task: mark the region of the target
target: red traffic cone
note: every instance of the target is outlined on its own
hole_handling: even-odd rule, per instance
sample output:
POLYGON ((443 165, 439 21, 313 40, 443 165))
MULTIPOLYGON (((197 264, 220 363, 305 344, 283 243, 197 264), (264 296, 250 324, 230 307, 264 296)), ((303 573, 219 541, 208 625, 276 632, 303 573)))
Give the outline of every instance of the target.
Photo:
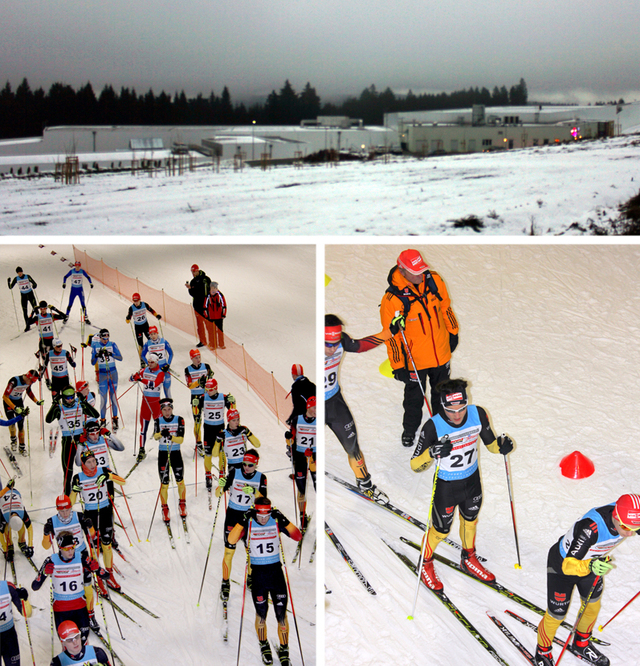
POLYGON ((577 479, 587 478, 593 474, 595 470, 593 462, 588 458, 578 451, 574 451, 560 460, 560 466, 562 475, 568 478, 577 479))

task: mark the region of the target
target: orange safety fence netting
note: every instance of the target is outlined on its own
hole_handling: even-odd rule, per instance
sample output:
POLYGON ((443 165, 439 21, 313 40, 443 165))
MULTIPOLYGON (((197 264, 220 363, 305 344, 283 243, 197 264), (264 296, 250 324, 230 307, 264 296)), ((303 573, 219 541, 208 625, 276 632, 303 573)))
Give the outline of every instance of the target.
MULTIPOLYGON (((119 294, 130 300, 133 293, 138 292, 142 299, 161 315, 161 324, 168 324, 190 335, 197 341, 197 334, 195 314, 190 304, 176 300, 163 291, 149 286, 135 278, 127 276, 74 246, 75 261, 81 261, 83 269, 95 280, 119 294)), ((242 378, 255 392, 280 421, 285 421, 292 409, 291 399, 287 392, 275 379, 273 375, 262 368, 246 351, 243 345, 236 344, 225 332, 225 349, 210 349, 216 358, 242 378)))

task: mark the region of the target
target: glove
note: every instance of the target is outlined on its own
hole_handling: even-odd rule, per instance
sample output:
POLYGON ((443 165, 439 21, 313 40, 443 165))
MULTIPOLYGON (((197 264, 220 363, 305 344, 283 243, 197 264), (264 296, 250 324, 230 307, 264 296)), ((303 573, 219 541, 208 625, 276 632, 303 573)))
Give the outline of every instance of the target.
POLYGON ((398 313, 392 320, 390 326, 390 331, 394 336, 401 330, 405 330, 405 316, 398 313))
POLYGON ((501 434, 497 439, 498 446, 500 454, 507 455, 513 450, 514 446, 513 442, 510 437, 505 434, 501 434))
POLYGON ((28 593, 27 589, 23 587, 19 587, 18 589, 17 587, 17 592, 20 599, 24 601, 28 600, 28 593))
POLYGON ((52 575, 54 572, 55 567, 54 566, 53 562, 50 561, 45 565, 44 572, 47 575, 52 575))
POLYGON ((595 558, 591 559, 589 566, 591 572, 598 576, 603 576, 607 574, 614 566, 610 560, 610 555, 602 558, 595 558))
POLYGON ((28 407, 26 407, 22 409, 22 415, 25 417, 29 415, 30 413, 30 408, 28 407))
POLYGON ((456 335, 450 333, 449 335, 450 349, 450 350, 453 354, 453 352, 456 348, 458 346, 459 338, 458 334, 454 334, 456 335))
POLYGON ((51 382, 49 378, 46 378, 45 381, 46 386, 48 390, 51 390, 52 387, 51 382))
POLYGON ((16 479, 12 478, 8 480, 7 485, 6 487, 11 490, 12 489, 14 488, 15 484, 15 480, 16 479))
POLYGON ((307 448, 304 452, 305 457, 307 457, 309 458, 313 456, 313 452, 311 448, 307 448))
POLYGON ((226 396, 228 401, 232 404, 235 405, 236 403, 235 397, 230 394, 226 396))
POLYGON ((255 493, 255 489, 254 487, 247 484, 243 487, 243 491, 246 495, 247 494, 251 495, 255 493))
POLYGON ((31 546, 26 546, 22 551, 27 558, 32 558, 34 553, 34 548, 31 546))
POLYGON ((291 461, 292 459, 292 449, 291 444, 288 443, 286 447, 286 454, 291 461))
POLYGON ((393 370, 394 379, 403 383, 408 384, 411 380, 411 374, 415 375, 415 373, 411 373, 409 371, 407 368, 402 368, 393 370))
POLYGON ((159 314, 157 315, 156 316, 156 317, 158 321, 162 319, 161 315, 159 314))
POLYGON ((163 438, 171 438, 172 436, 170 431, 168 428, 165 428, 161 429, 160 433, 163 438))
POLYGON ((205 388, 205 385, 207 380, 207 376, 204 375, 198 379, 198 383, 201 388, 205 388))
POLYGON ((41 400, 36 401, 36 405, 41 406, 44 404, 44 399, 39 399, 41 400))
POLYGON ((101 568, 97 560, 93 559, 89 559, 89 566, 92 572, 98 572, 101 568))
POLYGON ((429 448, 429 452, 432 458, 437 459, 444 458, 448 457, 451 453, 453 445, 448 435, 444 435, 436 444, 434 444, 429 448))
POLYGON ((222 476, 220 476, 218 480, 218 485, 221 489, 222 488, 226 485, 226 478, 222 476))
POLYGON ((108 475, 103 473, 98 476, 96 482, 99 487, 103 485, 108 479, 108 475))
POLYGON ((167 364, 163 364, 165 365, 161 366, 161 370, 166 373, 170 372, 170 366, 167 364))
POLYGON ((90 288, 92 289, 94 288, 94 284, 92 283, 90 283, 90 288))
POLYGON ((63 282, 62 288, 65 289, 66 289, 66 283, 63 282))

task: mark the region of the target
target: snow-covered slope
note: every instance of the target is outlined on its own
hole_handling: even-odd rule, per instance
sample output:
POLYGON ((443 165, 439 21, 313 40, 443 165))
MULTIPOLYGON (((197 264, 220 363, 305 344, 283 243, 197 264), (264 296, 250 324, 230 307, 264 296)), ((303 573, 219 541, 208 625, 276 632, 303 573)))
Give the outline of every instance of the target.
MULTIPOLYGON (((123 502, 116 503, 128 536, 118 528, 118 539, 130 565, 116 557, 123 589, 161 617, 155 620, 123 600, 116 600, 137 623, 118 617, 124 638, 120 638, 111 608, 104 608, 114 647, 126 665, 232 663, 236 661, 242 602, 242 586, 232 585, 229 607, 229 642, 222 642, 219 592, 223 546, 224 505, 218 514, 200 606, 196 605, 210 540, 215 510, 209 512, 204 483, 203 462, 198 459, 197 480, 193 451, 194 439, 188 389, 174 378, 172 388, 177 413, 185 417, 187 435, 183 446, 191 543, 187 545, 179 522, 175 483, 170 487, 169 501, 177 550, 172 551, 155 503, 158 495, 157 448, 148 437, 148 457, 128 479, 126 487, 135 527, 123 502)), ((103 256, 106 262, 170 292, 188 302, 184 283, 194 260, 218 281, 229 301, 228 335, 246 344, 247 350, 288 388, 292 362, 303 362, 308 375, 314 380, 315 248, 308 246, 200 246, 81 246, 95 256, 103 256), (293 270, 299 279, 290 279, 293 270)), ((260 468, 268 475, 271 501, 295 521, 289 463, 284 451, 283 426, 254 393, 207 350, 202 359, 211 364, 222 391, 234 394, 242 420, 262 442, 260 468)), ((126 451, 115 454, 115 466, 123 476, 133 464, 135 390, 121 396, 130 385, 127 377, 139 367, 131 329, 124 319, 130 302, 97 284, 91 293, 87 311, 94 325, 108 327, 125 360, 118 364, 120 404, 125 427, 119 433, 126 451)), ((62 477, 58 455, 50 459, 40 440, 39 409, 33 405, 29 423, 31 459, 19 458, 24 474, 17 482, 34 525, 35 560, 39 565, 46 555, 40 544, 44 522, 53 512, 62 477)), ((38 297, 60 307, 62 277, 70 268, 59 257, 74 258, 71 246, 4 245, 0 252, 0 271, 4 278, 14 276, 18 264, 38 281, 38 297)), ((283 539, 305 664, 315 664, 315 565, 308 562, 316 531, 313 522, 305 544, 301 568, 289 564, 295 550, 294 541, 283 539)), ((3 292, 0 337, 3 343, 0 365, 4 382, 36 365, 37 331, 18 334, 24 326, 16 293, 19 326, 14 315, 10 292, 3 292)), ((35 609, 30 625, 36 664, 48 664, 52 656, 48 585, 30 596, 35 609)), ((241 650, 242 663, 260 663, 252 600, 247 595, 241 650)), ((164 334, 175 350, 174 370, 181 379, 195 339, 165 325, 164 334)), ((58 332, 65 345, 74 344, 80 357, 79 308, 75 303, 69 323, 58 332)), ((18 581, 28 587, 35 574, 20 554, 16 556, 18 581)), ((23 620, 17 622, 23 663, 29 663, 29 648, 23 620)), ((241 549, 233 560, 232 580, 243 581, 244 559, 241 549)), ((301 664, 294 622, 290 614, 292 660, 301 664)), ((85 373, 93 391, 98 391, 88 357, 84 357, 85 373)), ((269 638, 278 640, 273 610, 268 617, 269 638)), ((2 445, 10 442, 7 428, 1 428, 2 445)), ((315 495, 310 483, 309 501, 315 512, 315 495)), ((6 472, 1 468, 0 477, 6 482, 6 472)), ((98 608, 98 621, 105 624, 98 608)), ((81 361, 75 373, 80 377, 81 361)))
MULTIPOLYGON (((514 568, 517 561, 504 460, 483 450, 480 455, 484 497, 478 528, 478 548, 499 581, 545 608, 546 602, 546 558, 549 547, 588 509, 616 500, 624 492, 640 492, 640 462, 637 455, 638 422, 640 295, 637 271, 640 254, 638 245, 602 244, 455 245, 432 244, 419 246, 428 264, 445 279, 460 326, 460 343, 452 358, 452 375, 469 379, 471 400, 488 409, 496 434, 508 432, 517 444, 510 460, 522 569, 514 568), (585 480, 563 478, 558 465, 561 458, 577 449, 595 463, 595 474, 585 480)), ((420 590, 414 621, 407 620, 413 604, 417 580, 380 539, 381 535, 394 541, 417 563, 419 553, 399 544, 401 534, 419 542, 420 530, 363 500, 326 479, 326 519, 378 594, 369 595, 330 544, 326 544, 326 582, 332 593, 326 596, 326 663, 372 666, 403 663, 491 665, 497 663, 425 589, 420 590)), ((362 354, 345 354, 341 374, 342 391, 355 417, 361 443, 373 479, 399 506, 426 523, 433 476, 432 470, 416 475, 408 467, 412 450, 401 447, 402 386, 378 372, 386 356, 384 347, 362 354)), ((400 251, 413 245, 401 244, 326 246, 326 311, 340 315, 353 338, 380 331, 378 306, 387 284, 386 278, 400 251)), ((509 664, 525 663, 484 614, 490 608, 532 649, 536 635, 503 614, 508 607, 537 623, 540 618, 479 584, 436 564, 446 592, 509 664)), ((638 591, 637 561, 640 543, 632 537, 615 551, 616 568, 607 578, 599 624, 607 620, 638 591)), ((633 663, 640 643, 634 626, 640 617, 637 601, 608 627, 602 636, 613 644, 604 651, 614 664, 633 663)), ((346 455, 332 433, 326 428, 326 469, 351 481, 346 455)), ((457 560, 457 552, 443 543, 437 548, 440 554, 457 560)), ((569 618, 573 622, 579 603, 575 594, 569 618)), ((457 519, 450 536, 459 542, 457 519)), ((570 654, 562 662, 579 663, 570 654)))
POLYGON ((298 168, 290 166, 263 171, 249 168, 237 173, 228 164, 218 174, 209 169, 181 176, 151 178, 120 173, 82 178, 78 186, 62 186, 48 178, 35 180, 7 179, 0 181, 1 233, 12 235, 43 233, 54 234, 228 235, 368 235, 446 234, 464 236, 475 233, 468 227, 456 228, 453 221, 472 215, 482 219, 485 235, 588 233, 591 222, 603 223, 618 216, 617 207, 638 192, 637 174, 640 157, 637 136, 624 136, 615 139, 496 153, 484 153, 423 159, 394 157, 388 162, 342 163, 337 167, 321 166, 298 168))

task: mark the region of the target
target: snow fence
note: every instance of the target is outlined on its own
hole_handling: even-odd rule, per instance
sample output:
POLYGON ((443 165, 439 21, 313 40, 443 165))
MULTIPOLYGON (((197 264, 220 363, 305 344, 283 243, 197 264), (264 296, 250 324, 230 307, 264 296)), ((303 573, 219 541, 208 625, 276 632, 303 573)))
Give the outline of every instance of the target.
MULTIPOLYGON (((195 314, 190 304, 179 301, 165 294, 164 290, 156 289, 109 266, 102 260, 95 259, 86 252, 73 245, 75 261, 80 261, 83 268, 91 277, 130 301, 133 293, 139 293, 142 300, 150 303, 162 317, 162 322, 194 336, 195 342, 198 342, 195 314)), ((283 387, 276 381, 274 375, 261 367, 246 351, 243 345, 236 344, 225 332, 225 349, 210 349, 218 361, 222 362, 244 380, 255 392, 280 421, 284 422, 291 412, 292 406, 290 397, 283 387)))

